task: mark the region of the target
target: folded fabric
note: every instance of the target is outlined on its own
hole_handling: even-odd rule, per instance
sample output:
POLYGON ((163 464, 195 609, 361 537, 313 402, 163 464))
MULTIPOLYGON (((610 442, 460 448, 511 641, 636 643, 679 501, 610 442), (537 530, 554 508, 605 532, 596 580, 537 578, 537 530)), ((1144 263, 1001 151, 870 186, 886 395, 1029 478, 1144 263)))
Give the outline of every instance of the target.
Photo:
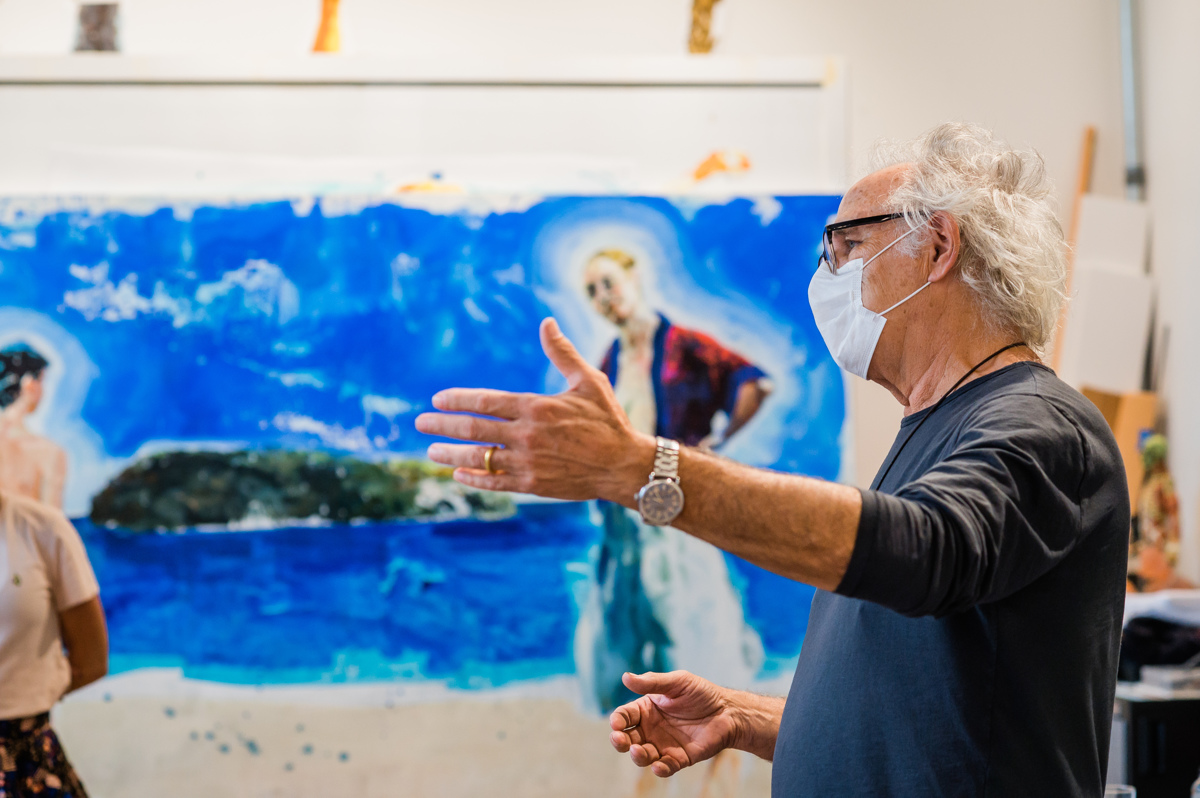
POLYGON ((1188 626, 1200 626, 1200 589, 1175 589, 1148 593, 1131 593, 1126 596, 1123 625, 1127 627, 1132 619, 1141 617, 1154 618, 1188 626))

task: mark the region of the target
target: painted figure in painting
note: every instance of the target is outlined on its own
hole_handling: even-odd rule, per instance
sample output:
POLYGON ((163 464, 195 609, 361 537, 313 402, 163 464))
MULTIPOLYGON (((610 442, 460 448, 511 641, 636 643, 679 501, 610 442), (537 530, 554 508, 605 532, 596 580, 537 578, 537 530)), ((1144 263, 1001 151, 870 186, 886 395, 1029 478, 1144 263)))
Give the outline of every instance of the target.
MULTIPOLYGON (((600 502, 604 531, 591 601, 584 611, 577 641, 580 676, 606 713, 634 697, 620 679, 625 672, 669 671, 686 665, 747 686, 761 667, 763 654, 758 634, 746 624, 740 600, 731 582, 724 556, 717 548, 669 527, 648 526, 637 514, 610 502, 600 502)), ((584 267, 584 287, 595 310, 619 331, 600 367, 612 383, 617 398, 636 430, 711 449, 719 446, 754 417, 771 390, 764 371, 702 333, 676 326, 650 306, 643 295, 638 265, 625 251, 611 249, 597 252, 584 267)), ((736 759, 718 758, 713 763, 713 774, 727 770, 736 779, 736 759)), ((655 780, 649 777, 640 792, 655 780)))
POLYGON ((1130 582, 1135 590, 1150 592, 1164 589, 1191 587, 1190 583, 1178 576, 1175 570, 1179 552, 1179 508, 1173 480, 1167 468, 1167 440, 1162 434, 1156 434, 1147 438, 1141 449, 1145 476, 1137 501, 1137 536, 1131 540, 1129 566, 1130 582))
POLYGON ((43 380, 48 361, 29 346, 18 344, 0 350, 0 489, 61 508, 67 464, 65 452, 53 442, 26 429, 25 419, 37 409, 43 395, 43 380))

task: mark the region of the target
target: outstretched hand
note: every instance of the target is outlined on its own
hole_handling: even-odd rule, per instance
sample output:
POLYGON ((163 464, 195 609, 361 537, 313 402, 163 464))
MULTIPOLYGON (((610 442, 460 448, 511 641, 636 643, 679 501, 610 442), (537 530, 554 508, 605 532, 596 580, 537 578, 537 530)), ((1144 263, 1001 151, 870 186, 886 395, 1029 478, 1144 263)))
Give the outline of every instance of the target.
POLYGON ((432 444, 427 453, 433 461, 455 467, 454 479, 477 489, 530 493, 552 498, 575 500, 606 498, 629 505, 653 463, 654 439, 635 432, 616 399, 606 376, 587 363, 551 318, 544 320, 539 329, 543 351, 568 382, 568 390, 553 396, 511 393, 497 390, 452 388, 435 394, 432 405, 441 412, 420 414, 415 427, 423 433, 472 442, 468 444, 432 444), (494 445, 490 463, 485 454, 494 445))
POLYGON ((669 673, 623 674, 623 684, 643 697, 617 708, 610 717, 610 742, 617 751, 628 754, 638 767, 649 767, 657 777, 669 777, 682 769, 711 758, 721 751, 734 745, 738 732, 737 720, 727 699, 728 691, 686 671, 674 671, 669 673))

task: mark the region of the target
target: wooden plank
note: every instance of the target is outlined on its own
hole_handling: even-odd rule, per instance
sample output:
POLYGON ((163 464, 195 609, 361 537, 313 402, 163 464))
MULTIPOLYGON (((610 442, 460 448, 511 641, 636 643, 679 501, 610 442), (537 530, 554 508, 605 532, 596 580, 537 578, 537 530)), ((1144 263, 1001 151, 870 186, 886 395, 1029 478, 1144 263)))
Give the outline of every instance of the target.
POLYGON ((64 56, 0 56, 0 85, 335 85, 510 86, 682 87, 825 88, 841 71, 835 59, 816 57, 659 56, 529 59, 525 58, 427 59, 366 57, 337 54, 229 58, 133 56, 105 53, 81 53, 64 56))
POLYGON ((1090 191, 1094 160, 1097 131, 1094 126, 1087 126, 1084 131, 1081 152, 1081 156, 1077 183, 1073 201, 1072 218, 1067 238, 1069 248, 1068 253, 1066 283, 1065 289, 1068 299, 1061 311, 1052 356, 1052 368, 1057 372, 1061 365, 1063 336, 1067 321, 1068 306, 1073 284, 1074 258, 1074 250, 1077 239, 1084 196, 1090 191))

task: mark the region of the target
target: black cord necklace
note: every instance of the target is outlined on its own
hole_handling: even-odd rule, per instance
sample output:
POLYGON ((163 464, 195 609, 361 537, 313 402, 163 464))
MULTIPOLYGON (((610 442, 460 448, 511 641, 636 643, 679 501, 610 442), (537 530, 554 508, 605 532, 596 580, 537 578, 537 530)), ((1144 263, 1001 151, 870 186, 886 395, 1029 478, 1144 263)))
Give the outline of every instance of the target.
POLYGON ((961 386, 963 382, 981 367, 1004 352, 1017 347, 1026 345, 1022 340, 1003 347, 990 355, 978 363, 962 376, 935 404, 929 412, 925 415, 906 439, 892 458, 882 475, 872 488, 874 490, 878 489, 886 479, 892 468, 906 447, 923 425, 942 405, 951 394, 961 386))

